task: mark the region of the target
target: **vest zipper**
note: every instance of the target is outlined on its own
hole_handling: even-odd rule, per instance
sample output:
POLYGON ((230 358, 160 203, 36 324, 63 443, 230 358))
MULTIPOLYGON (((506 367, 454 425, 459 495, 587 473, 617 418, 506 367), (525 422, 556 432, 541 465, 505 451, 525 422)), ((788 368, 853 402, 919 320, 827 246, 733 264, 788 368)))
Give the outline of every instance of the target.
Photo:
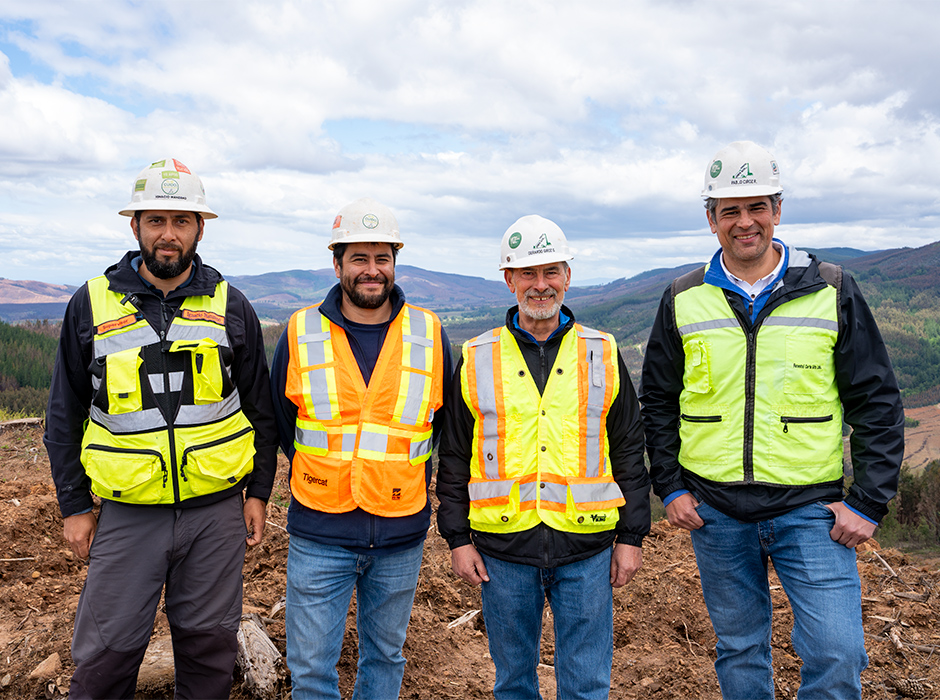
POLYGON ((745 391, 744 430, 743 453, 744 483, 752 483, 754 479, 753 451, 754 439, 755 404, 756 370, 756 345, 758 326, 747 332, 742 325, 742 330, 745 330, 746 344, 745 391))
POLYGON ((723 421, 721 415, 707 416, 694 416, 682 413, 680 415, 680 420, 684 420, 688 422, 701 423, 714 423, 723 421))
MULTIPOLYGON (((161 353, 163 372, 164 388, 162 406, 168 430, 168 447, 171 463, 170 467, 174 493, 174 503, 180 503, 180 486, 176 461, 174 423, 176 413, 175 409, 171 417, 170 412, 170 376, 168 364, 169 347, 166 338, 167 328, 172 322, 175 312, 171 313, 168 321, 167 316, 168 307, 164 299, 160 299, 161 309, 161 326, 159 334, 161 342, 161 353)), ((180 400, 182 396, 181 391, 180 400)))
POLYGON ((813 417, 795 417, 781 416, 780 420, 783 424, 783 433, 788 433, 788 424, 792 423, 796 424, 805 423, 821 423, 833 421, 833 417, 831 414, 827 416, 813 417))

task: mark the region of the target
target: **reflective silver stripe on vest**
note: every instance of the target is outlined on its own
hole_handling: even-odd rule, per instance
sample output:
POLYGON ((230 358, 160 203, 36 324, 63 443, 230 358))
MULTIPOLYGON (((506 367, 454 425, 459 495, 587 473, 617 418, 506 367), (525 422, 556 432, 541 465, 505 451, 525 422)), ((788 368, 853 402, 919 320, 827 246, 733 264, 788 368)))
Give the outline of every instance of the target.
POLYGON ((735 318, 728 318, 726 319, 718 319, 706 321, 687 324, 679 327, 677 332, 682 336, 695 332, 710 330, 721 328, 737 328, 741 326, 735 318))
POLYGON ((109 432, 113 434, 135 433, 166 428, 166 423, 159 408, 153 408, 122 414, 109 415, 93 404, 90 409, 90 417, 92 421, 103 426, 109 432))
POLYGON ((498 418, 495 392, 494 355, 496 345, 499 341, 499 329, 493 329, 486 334, 471 342, 469 347, 476 347, 474 369, 477 380, 477 403, 482 415, 483 442, 481 455, 486 477, 495 480, 500 478, 500 471, 498 447, 498 418))
POLYGON ((834 332, 838 331, 838 322, 825 319, 800 317, 790 317, 770 316, 763 321, 763 325, 776 326, 805 327, 820 328, 834 332))
POLYGON ((409 451, 409 456, 411 460, 419 459, 424 456, 429 456, 432 449, 432 437, 428 437, 428 438, 419 442, 411 443, 409 451))
POLYGON ((316 333, 306 333, 298 338, 298 345, 308 345, 306 363, 308 365, 318 365, 326 363, 324 344, 330 340, 330 332, 318 332, 316 333))
POLYGON ((574 484, 570 485, 573 500, 577 503, 587 503, 609 501, 615 500, 622 497, 622 492, 616 483, 608 482, 596 484, 574 484))
POLYGON ((424 375, 415 373, 407 373, 408 379, 408 391, 405 403, 402 410, 401 423, 408 425, 417 425, 419 418, 419 412, 423 403, 423 399, 425 387, 431 379, 424 375))
POLYGON ((105 338, 95 337, 94 342, 94 355, 95 359, 129 349, 160 343, 159 335, 148 325, 139 328, 118 333, 113 336, 105 338))
POLYGON ((355 432, 351 433, 343 433, 342 438, 342 443, 341 448, 344 453, 352 453, 355 449, 357 436, 355 432))
POLYGON ((186 324, 172 323, 165 338, 169 341, 199 341, 207 338, 215 342, 218 346, 229 347, 228 338, 225 329, 221 327, 215 327, 207 325, 190 325, 186 324))
POLYGON ((406 307, 409 322, 410 334, 403 336, 403 341, 412 343, 409 363, 410 367, 424 371, 428 371, 425 348, 432 347, 433 343, 428 337, 428 326, 425 314, 406 307))
POLYGON ((363 429, 360 434, 359 443, 359 450, 366 450, 384 453, 387 452, 388 442, 388 435, 384 433, 379 433, 373 432, 363 429))
POLYGON ((538 490, 538 486, 536 482, 520 483, 520 502, 523 503, 536 501, 538 490))
MULTIPOLYGON (((156 394, 161 394, 166 392, 165 388, 164 375, 160 374, 148 375, 149 380, 152 391, 156 394)), ((169 392, 178 392, 182 390, 184 378, 184 372, 173 372, 169 374, 170 383, 169 392)))
POLYGON ((511 480, 475 482, 468 484, 469 496, 471 501, 477 501, 495 498, 504 498, 508 497, 515 482, 511 480))
POLYGON ((567 485, 548 482, 542 482, 542 485, 540 486, 541 500, 562 504, 567 504, 567 495, 568 489, 567 485))
POLYGON ((175 426, 199 425, 221 420, 234 414, 241 409, 239 396, 237 388, 227 397, 218 402, 195 405, 184 405, 180 407, 174 422, 175 426))
MULTIPOLYGON (((324 421, 332 420, 334 416, 329 394, 328 371, 324 366, 307 372, 307 377, 310 389, 309 397, 313 408, 313 418, 324 421)), ((331 339, 331 332, 319 330, 305 333, 297 338, 300 353, 306 352, 306 357, 301 356, 300 361, 302 366, 318 366, 326 363, 326 345, 331 339)), ((317 306, 305 311, 304 322, 304 328, 321 328, 321 315, 317 306)))
POLYGON ((314 448, 324 450, 328 450, 329 446, 328 441, 328 434, 326 430, 319 430, 303 429, 295 425, 295 441, 300 445, 310 448, 314 448))
POLYGON ((604 362, 604 337, 594 330, 588 332, 579 332, 579 336, 585 340, 587 360, 591 377, 588 383, 588 393, 586 411, 586 454, 585 475, 589 477, 601 476, 604 458, 600 443, 604 402, 606 394, 606 383, 607 374, 604 362))

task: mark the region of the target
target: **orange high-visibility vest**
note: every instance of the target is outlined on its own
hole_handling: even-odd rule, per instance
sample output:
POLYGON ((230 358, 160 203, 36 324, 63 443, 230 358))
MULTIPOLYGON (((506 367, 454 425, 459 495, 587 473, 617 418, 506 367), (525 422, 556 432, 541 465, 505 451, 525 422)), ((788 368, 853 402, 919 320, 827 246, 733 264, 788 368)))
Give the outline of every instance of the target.
POLYGON ((432 451, 432 419, 443 403, 443 351, 440 319, 432 312, 406 303, 399 314, 392 320, 368 387, 365 383, 344 330, 319 312, 319 304, 298 311, 291 317, 288 328, 290 352, 285 394, 298 408, 290 485, 293 496, 303 505, 319 511, 335 513, 348 512, 358 507, 378 516, 405 516, 419 512, 428 501, 424 466, 432 451))
POLYGON ((541 396, 512 333, 504 326, 464 343, 461 384, 464 400, 475 417, 469 488, 471 527, 479 531, 507 533, 525 531, 540 522, 565 532, 586 533, 613 529, 620 516, 617 508, 626 502, 611 473, 606 420, 620 383, 614 337, 576 324, 563 339, 541 396))

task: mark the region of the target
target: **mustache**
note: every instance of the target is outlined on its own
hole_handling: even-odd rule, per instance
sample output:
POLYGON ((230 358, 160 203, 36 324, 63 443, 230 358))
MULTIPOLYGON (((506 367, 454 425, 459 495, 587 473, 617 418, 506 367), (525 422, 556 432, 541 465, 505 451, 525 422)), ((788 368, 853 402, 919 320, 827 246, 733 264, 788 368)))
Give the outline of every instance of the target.
POLYGON ((387 278, 384 274, 380 274, 373 276, 366 274, 361 274, 355 278, 355 283, 372 282, 387 283, 387 278))
POLYGON ((534 297, 557 297, 555 290, 550 289, 542 291, 530 290, 525 291, 524 298, 528 299, 534 297))

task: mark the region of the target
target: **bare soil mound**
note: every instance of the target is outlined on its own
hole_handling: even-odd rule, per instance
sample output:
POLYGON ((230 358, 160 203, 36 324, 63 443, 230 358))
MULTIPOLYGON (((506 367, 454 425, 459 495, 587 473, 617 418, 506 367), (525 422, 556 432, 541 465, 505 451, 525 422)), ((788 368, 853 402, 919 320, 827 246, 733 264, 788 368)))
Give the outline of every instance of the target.
MULTIPOLYGON (((66 545, 39 427, 17 426, 0 429, 0 628, 0 698, 63 698, 73 669, 69 652, 72 622, 85 571, 66 545)), ((615 591, 615 642, 612 698, 663 698, 717 700, 720 696, 713 669, 715 639, 705 610, 688 533, 657 522, 644 547, 644 567, 631 584, 615 591)), ((863 675, 864 698, 940 697, 940 565, 874 546, 859 552, 859 569, 863 583, 863 607, 870 665, 863 675)), ((405 649, 407 661, 402 698, 490 698, 494 675, 481 614, 450 628, 451 623, 480 607, 480 592, 452 575, 446 543, 431 528, 405 649)), ((268 511, 269 524, 263 543, 249 552, 244 569, 246 610, 265 617, 269 634, 284 653, 283 610, 276 604, 283 598, 288 537, 286 531, 286 464, 281 457, 278 485, 268 511)), ((777 699, 796 698, 800 663, 788 641, 793 619, 784 593, 777 585, 773 593, 775 620, 773 636, 777 699)), ((343 694, 350 697, 355 675, 356 639, 353 604, 339 669, 343 694)), ((544 697, 554 698, 552 621, 547 611, 540 672, 544 697)), ((145 690, 145 698, 172 698, 171 682, 156 677, 145 690)), ((159 615, 154 635, 167 634, 165 618, 159 615)), ((233 698, 250 698, 237 680, 233 698)), ((289 698, 289 686, 285 681, 278 698, 289 698)))

